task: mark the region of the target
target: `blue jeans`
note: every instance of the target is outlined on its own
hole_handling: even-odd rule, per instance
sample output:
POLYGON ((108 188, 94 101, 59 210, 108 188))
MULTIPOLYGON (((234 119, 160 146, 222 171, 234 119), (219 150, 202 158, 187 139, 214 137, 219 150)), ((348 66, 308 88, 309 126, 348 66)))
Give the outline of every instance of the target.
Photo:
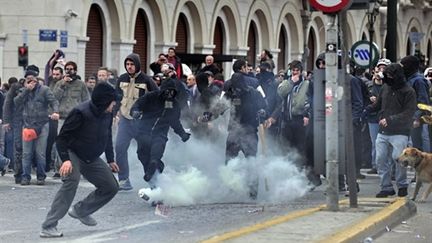
POLYGON ((427 124, 423 124, 419 127, 415 128, 414 127, 411 131, 412 146, 424 152, 430 152, 430 141, 429 136, 428 125, 427 124))
POLYGON ((31 173, 33 157, 35 159, 37 168, 36 171, 37 179, 45 179, 46 177, 45 171, 46 165, 46 150, 48 134, 49 127, 47 122, 42 128, 41 132, 36 139, 28 142, 23 141, 23 159, 22 157, 23 171, 22 178, 29 180, 31 179, 31 173))
POLYGON ((380 177, 380 183, 381 191, 390 191, 394 190, 391 179, 392 169, 393 164, 395 163, 395 173, 396 183, 398 188, 408 188, 407 174, 407 170, 396 162, 396 160, 400 155, 403 149, 407 147, 409 137, 404 135, 386 135, 378 133, 376 141, 376 161, 378 169, 378 173, 380 177), (388 159, 390 155, 392 159, 388 159))
POLYGON ((372 158, 372 168, 373 168, 377 169, 376 156, 376 139, 378 134, 379 128, 379 124, 377 123, 368 123, 369 128, 369 132, 372 146, 371 152, 372 158))
POLYGON ((136 138, 138 132, 136 126, 136 121, 127 119, 120 115, 120 120, 119 120, 116 140, 115 147, 116 161, 119 167, 118 178, 120 180, 124 180, 129 178, 128 152, 128 149, 130 145, 131 140, 136 138))

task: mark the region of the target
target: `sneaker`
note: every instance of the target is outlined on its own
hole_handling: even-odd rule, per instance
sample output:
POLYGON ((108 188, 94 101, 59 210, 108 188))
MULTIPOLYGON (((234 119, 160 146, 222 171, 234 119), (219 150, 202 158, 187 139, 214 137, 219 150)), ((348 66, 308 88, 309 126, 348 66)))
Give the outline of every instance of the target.
POLYGON ((399 188, 398 193, 398 197, 404 197, 408 195, 407 188, 399 188))
POLYGON ((2 170, 1 171, 1 176, 4 176, 8 168, 11 161, 10 159, 6 158, 5 161, 6 161, 4 166, 2 170))
POLYGON ((97 225, 97 221, 92 217, 89 215, 81 217, 77 215, 77 214, 73 206, 68 210, 69 217, 70 215, 73 218, 80 220, 81 222, 82 223, 88 226, 95 226, 97 225))
POLYGON ((392 191, 380 191, 377 195, 376 193, 376 198, 385 198, 389 196, 392 196, 396 194, 394 190, 390 190, 392 191))
POLYGON ((378 174, 377 169, 374 168, 370 169, 370 170, 365 173, 367 174, 378 174))
POLYGON ((20 184, 24 186, 26 185, 30 185, 30 180, 26 179, 22 179, 20 184))
POLYGON ((21 184, 22 180, 22 178, 20 177, 15 177, 15 184, 21 184))
POLYGON ((37 179, 36 185, 45 185, 45 180, 43 179, 37 179))
POLYGON ((126 180, 120 180, 119 183, 119 190, 128 191, 133 189, 133 187, 132 187, 129 179, 124 179, 126 180))
POLYGON ((52 227, 50 228, 42 228, 41 232, 40 233, 40 237, 43 238, 53 238, 62 237, 63 235, 63 233, 59 231, 58 231, 56 227, 52 227))
POLYGON ((56 171, 52 177, 54 179, 60 179, 61 177, 59 173, 57 172, 56 171))

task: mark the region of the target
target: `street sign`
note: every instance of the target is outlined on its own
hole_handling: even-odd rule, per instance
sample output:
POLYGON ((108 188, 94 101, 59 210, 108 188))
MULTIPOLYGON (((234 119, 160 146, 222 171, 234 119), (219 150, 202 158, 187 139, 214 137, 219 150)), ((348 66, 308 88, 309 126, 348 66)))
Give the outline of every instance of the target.
POLYGON ((66 31, 60 31, 60 47, 63 48, 67 48, 68 40, 68 32, 66 31))
POLYGON ((309 0, 310 5, 316 9, 325 13, 335 13, 345 8, 348 8, 352 2, 352 0, 309 0))
POLYGON ((409 38, 411 42, 416 44, 420 43, 421 39, 425 36, 425 33, 417 32, 409 32, 409 38))
POLYGON ((47 29, 40 29, 39 32, 39 41, 57 41, 57 30, 47 29))
POLYGON ((364 40, 362 41, 355 42, 351 49, 351 58, 352 60, 357 66, 365 68, 369 68, 371 64, 373 67, 377 62, 379 58, 379 52, 377 47, 375 43, 372 44, 372 48, 370 48, 370 43, 369 41, 364 40), (372 50, 372 56, 370 53, 370 49, 372 50))

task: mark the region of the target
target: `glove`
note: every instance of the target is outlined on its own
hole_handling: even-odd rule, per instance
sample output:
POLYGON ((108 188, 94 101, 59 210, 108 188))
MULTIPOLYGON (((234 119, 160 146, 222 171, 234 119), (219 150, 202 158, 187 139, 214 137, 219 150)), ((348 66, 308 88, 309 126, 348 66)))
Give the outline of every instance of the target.
POLYGON ((191 134, 186 132, 181 136, 181 140, 184 142, 188 141, 191 135, 191 134))
POLYGON ((142 116, 142 112, 140 111, 133 111, 132 110, 131 115, 133 118, 134 119, 140 119, 142 116))

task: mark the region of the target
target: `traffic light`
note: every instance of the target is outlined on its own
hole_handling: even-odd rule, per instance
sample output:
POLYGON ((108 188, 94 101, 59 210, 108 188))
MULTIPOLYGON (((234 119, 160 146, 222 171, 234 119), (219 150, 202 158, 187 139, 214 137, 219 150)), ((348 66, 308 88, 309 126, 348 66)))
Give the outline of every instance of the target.
POLYGON ((18 65, 24 67, 28 66, 28 46, 19 46, 18 49, 18 65))

